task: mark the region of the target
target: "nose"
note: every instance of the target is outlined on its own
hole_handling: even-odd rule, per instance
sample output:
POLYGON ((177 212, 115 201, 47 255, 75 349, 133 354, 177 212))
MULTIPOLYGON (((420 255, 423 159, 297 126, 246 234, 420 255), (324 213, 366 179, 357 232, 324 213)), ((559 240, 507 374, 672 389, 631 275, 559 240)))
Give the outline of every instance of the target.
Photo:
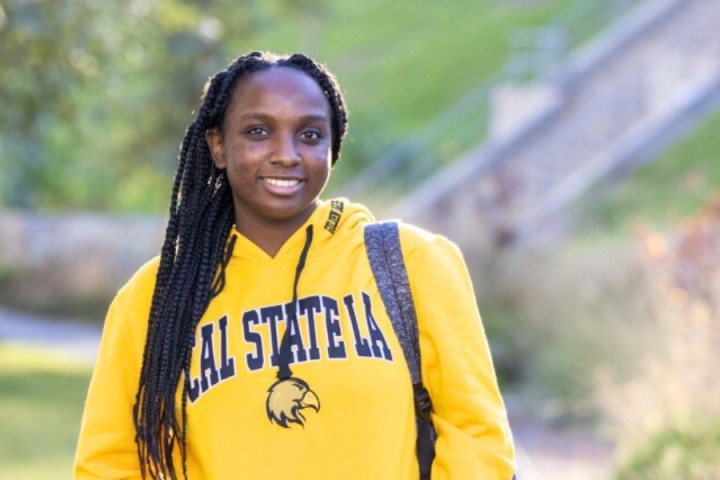
POLYGON ((300 162, 300 155, 296 139, 294 134, 288 134, 282 134, 276 135, 275 150, 274 155, 272 155, 272 162, 275 163, 289 166, 294 165, 300 162))

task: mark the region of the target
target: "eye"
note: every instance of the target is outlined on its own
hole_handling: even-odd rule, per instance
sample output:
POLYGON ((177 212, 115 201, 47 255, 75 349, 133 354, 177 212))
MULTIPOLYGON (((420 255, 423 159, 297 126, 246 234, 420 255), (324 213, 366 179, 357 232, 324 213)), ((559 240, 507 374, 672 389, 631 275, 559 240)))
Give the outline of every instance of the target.
POLYGON ((245 130, 245 134, 246 134, 252 137, 265 137, 269 136, 269 132, 266 127, 254 125, 249 127, 245 130))
POLYGON ((323 137, 320 131, 314 130, 308 130, 301 132, 300 137, 304 140, 310 143, 316 143, 320 141, 323 137))

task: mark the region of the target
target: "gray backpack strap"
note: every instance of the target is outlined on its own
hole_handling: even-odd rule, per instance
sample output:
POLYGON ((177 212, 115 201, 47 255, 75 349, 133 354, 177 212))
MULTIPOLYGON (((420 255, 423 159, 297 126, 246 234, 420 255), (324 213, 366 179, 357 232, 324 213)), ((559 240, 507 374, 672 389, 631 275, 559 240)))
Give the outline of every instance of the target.
POLYGON ((366 225, 364 233, 366 248, 371 267, 380 293, 409 367, 412 383, 416 384, 421 383, 420 357, 417 319, 403 256, 400 246, 398 223, 389 221, 375 223, 366 225))
POLYGON ((416 450, 421 480, 429 480, 433 461, 435 456, 435 447, 436 433, 431 420, 432 405, 429 394, 422 384, 418 328, 416 314, 399 238, 399 230, 397 222, 382 222, 365 225, 365 245, 373 274, 387 312, 408 364, 413 388, 417 430, 416 450))

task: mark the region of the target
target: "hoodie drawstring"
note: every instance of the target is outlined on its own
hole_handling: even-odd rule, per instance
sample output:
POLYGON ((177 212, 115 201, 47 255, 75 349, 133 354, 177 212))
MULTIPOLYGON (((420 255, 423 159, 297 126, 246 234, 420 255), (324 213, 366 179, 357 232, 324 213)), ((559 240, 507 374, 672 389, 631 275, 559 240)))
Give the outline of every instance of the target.
POLYGON ((286 327, 280 346, 277 377, 281 381, 289 378, 293 375, 290 366, 290 333, 291 325, 297 322, 297 304, 298 300, 297 289, 300 276, 305 265, 307 256, 313 237, 313 225, 308 225, 306 232, 306 239, 297 264, 294 278, 292 302, 289 311, 286 327))

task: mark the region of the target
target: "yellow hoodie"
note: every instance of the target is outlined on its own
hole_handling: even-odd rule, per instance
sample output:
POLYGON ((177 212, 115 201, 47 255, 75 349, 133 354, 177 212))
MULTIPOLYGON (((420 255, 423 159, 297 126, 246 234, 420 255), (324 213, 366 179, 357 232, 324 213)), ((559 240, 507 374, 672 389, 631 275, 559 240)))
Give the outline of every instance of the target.
MULTIPOLYGON (((191 368, 191 386, 188 403, 187 467, 189 479, 256 479, 321 480, 330 479, 417 480, 418 474, 413 396, 408 368, 377 289, 365 251, 362 226, 374 220, 364 207, 341 200, 322 202, 303 227, 292 235, 273 259, 237 231, 238 239, 226 273, 226 287, 210 304, 197 329, 191 368), (297 322, 289 327, 299 332, 291 343, 293 380, 277 384, 278 349, 286 324, 295 271, 310 223, 315 232, 299 282, 297 322)), ((432 418, 438 434, 432 480, 510 480, 515 469, 513 444, 470 280, 459 250, 445 238, 402 223, 400 237, 418 317, 423 382, 431 395, 434 411, 432 418)), ((138 479, 140 475, 132 416, 158 259, 143 266, 114 299, 106 319, 100 350, 88 394, 75 461, 75 479, 138 479)))

